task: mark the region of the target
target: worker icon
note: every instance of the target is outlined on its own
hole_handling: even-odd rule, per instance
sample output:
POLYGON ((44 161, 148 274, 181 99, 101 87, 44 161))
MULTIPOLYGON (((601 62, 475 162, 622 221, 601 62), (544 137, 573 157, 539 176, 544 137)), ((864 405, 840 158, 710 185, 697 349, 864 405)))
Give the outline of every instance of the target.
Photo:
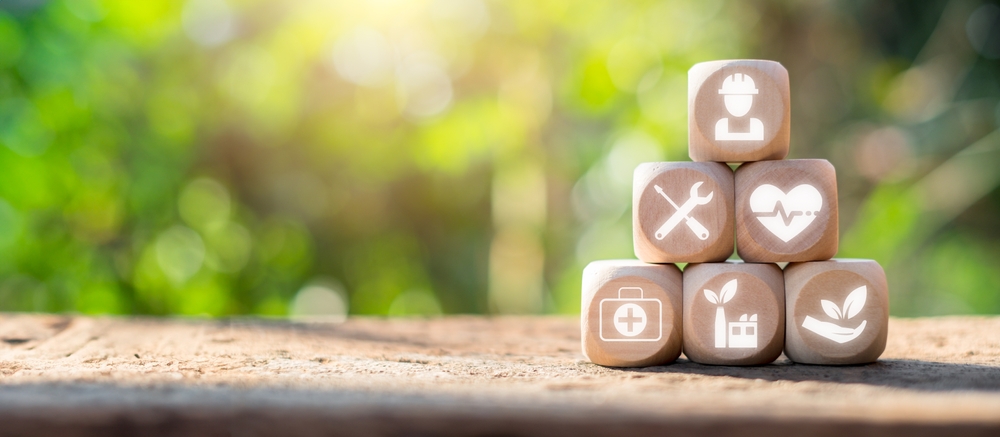
MULTIPOLYGON (((731 116, 738 118, 745 116, 752 107, 754 95, 759 93, 752 78, 746 74, 736 73, 726 77, 718 93, 724 96, 725 107, 731 116)), ((715 127, 715 139, 719 141, 764 141, 764 127, 760 119, 751 117, 749 121, 749 132, 730 132, 729 117, 718 120, 715 127)))

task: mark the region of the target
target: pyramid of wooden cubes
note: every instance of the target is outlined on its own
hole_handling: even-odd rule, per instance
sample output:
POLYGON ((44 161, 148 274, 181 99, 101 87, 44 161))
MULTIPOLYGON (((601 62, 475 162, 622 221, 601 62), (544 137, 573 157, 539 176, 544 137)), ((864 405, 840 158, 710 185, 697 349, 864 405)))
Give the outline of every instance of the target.
POLYGON ((693 362, 718 365, 762 365, 774 361, 783 352, 793 362, 819 364, 856 364, 876 361, 885 348, 888 323, 888 287, 883 269, 873 260, 833 259, 838 249, 838 201, 835 167, 823 159, 785 160, 790 144, 790 90, 787 70, 778 62, 758 60, 731 60, 700 63, 689 69, 688 104, 689 155, 694 162, 658 162, 641 164, 635 169, 632 205, 634 250, 638 260, 593 261, 583 272, 581 325, 583 353, 595 364, 619 367, 666 365, 683 353, 693 362), (735 247, 740 260, 728 260, 735 247), (739 163, 734 172, 727 163, 739 163), (676 263, 686 263, 683 273, 676 263))

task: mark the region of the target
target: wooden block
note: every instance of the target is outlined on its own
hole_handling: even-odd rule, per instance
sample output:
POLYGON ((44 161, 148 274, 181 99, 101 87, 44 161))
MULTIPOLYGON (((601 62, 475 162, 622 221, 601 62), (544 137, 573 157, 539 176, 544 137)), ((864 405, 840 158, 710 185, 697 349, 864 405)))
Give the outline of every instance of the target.
POLYGON ((584 269, 582 292, 581 335, 583 354, 595 364, 617 367, 635 367, 659 365, 673 362, 680 355, 682 338, 681 309, 682 276, 680 270, 673 264, 648 264, 633 260, 610 260, 592 262, 584 269))
POLYGON ((730 365, 759 365, 772 362, 781 354, 784 343, 785 320, 784 283, 781 269, 776 264, 754 264, 737 261, 721 263, 691 264, 683 271, 683 347, 685 355, 694 362, 705 364, 730 365))
POLYGON ((838 251, 838 208, 836 175, 834 167, 826 160, 806 159, 802 160, 766 161, 742 164, 735 172, 736 198, 736 234, 738 255, 744 260, 750 262, 795 262, 831 259, 838 251))
POLYGON ((790 92, 788 72, 779 62, 765 60, 724 60, 696 64, 688 72, 688 109, 689 155, 693 161, 741 162, 782 159, 788 154, 790 133, 790 92))
POLYGON ((887 280, 884 271, 874 260, 835 259, 826 261, 795 263, 789 264, 785 270, 786 308, 787 317, 785 353, 792 362, 833 365, 870 363, 876 361, 885 349, 887 337, 889 309, 887 280))
POLYGON ((720 163, 658 162, 639 164, 634 173, 633 196, 633 239, 635 254, 642 261, 654 263, 725 261, 733 252, 734 240, 734 176, 730 167, 720 163))

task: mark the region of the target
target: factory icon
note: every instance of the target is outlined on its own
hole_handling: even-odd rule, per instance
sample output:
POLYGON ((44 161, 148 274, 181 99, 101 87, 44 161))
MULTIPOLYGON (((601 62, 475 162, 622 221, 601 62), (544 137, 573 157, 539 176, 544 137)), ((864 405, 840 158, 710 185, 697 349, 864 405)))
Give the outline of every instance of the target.
POLYGON ((757 314, 750 315, 744 313, 737 322, 731 322, 727 324, 725 312, 723 305, 728 302, 734 297, 737 287, 737 280, 733 279, 725 284, 717 295, 713 290, 704 289, 704 294, 707 299, 714 304, 719 305, 716 311, 715 330, 715 348, 757 348, 758 329, 757 314))

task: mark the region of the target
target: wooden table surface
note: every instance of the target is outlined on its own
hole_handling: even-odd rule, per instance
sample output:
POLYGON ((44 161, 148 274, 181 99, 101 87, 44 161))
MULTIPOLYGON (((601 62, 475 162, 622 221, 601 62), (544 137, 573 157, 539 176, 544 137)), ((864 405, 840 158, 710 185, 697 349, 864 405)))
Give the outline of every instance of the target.
POLYGON ((768 366, 746 368, 703 366, 682 359, 672 365, 639 369, 605 368, 588 363, 580 353, 577 317, 453 317, 434 319, 352 319, 344 323, 305 323, 252 319, 207 320, 191 319, 109 318, 8 314, 0 317, 0 435, 116 436, 121 435, 315 436, 326 435, 629 435, 859 435, 1000 435, 1000 317, 959 317, 891 320, 887 350, 878 364, 844 367, 795 365, 782 358, 768 366))

